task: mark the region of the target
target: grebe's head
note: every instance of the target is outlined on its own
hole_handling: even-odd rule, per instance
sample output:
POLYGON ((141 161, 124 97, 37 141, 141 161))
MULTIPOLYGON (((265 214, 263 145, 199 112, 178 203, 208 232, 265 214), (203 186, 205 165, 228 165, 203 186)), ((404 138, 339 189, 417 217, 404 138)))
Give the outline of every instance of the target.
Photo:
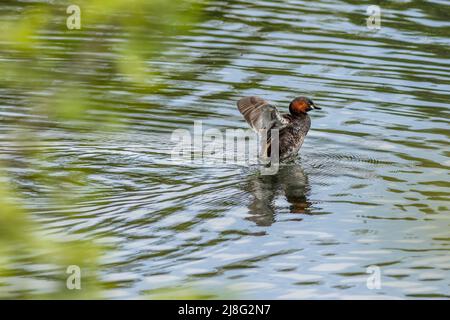
POLYGON ((298 115, 305 114, 309 111, 313 110, 314 109, 318 109, 320 110, 322 108, 317 107, 312 100, 306 97, 301 96, 296 98, 291 102, 289 106, 289 110, 292 115, 298 115))

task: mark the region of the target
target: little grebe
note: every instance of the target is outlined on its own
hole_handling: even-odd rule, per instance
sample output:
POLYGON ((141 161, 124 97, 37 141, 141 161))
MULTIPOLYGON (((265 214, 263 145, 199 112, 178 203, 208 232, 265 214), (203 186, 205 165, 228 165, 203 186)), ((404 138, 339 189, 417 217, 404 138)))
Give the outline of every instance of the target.
POLYGON ((289 114, 280 114, 276 107, 260 97, 253 96, 240 99, 237 103, 238 109, 243 115, 245 119, 254 130, 260 134, 265 130, 267 134, 267 142, 265 156, 270 156, 271 152, 271 142, 270 133, 272 129, 279 129, 279 160, 285 160, 291 158, 297 154, 310 128, 311 122, 310 118, 307 112, 316 109, 322 109, 315 105, 313 101, 306 97, 297 97, 289 104, 289 114))

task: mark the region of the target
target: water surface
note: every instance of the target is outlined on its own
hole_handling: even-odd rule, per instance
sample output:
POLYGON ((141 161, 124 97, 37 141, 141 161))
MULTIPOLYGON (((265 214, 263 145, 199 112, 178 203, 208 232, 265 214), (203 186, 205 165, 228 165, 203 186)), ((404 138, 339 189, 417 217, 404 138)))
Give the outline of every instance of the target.
MULTIPOLYGON (((55 231, 84 239, 99 238, 111 248, 102 259, 101 278, 106 285, 106 298, 134 298, 151 297, 161 288, 193 286, 216 298, 228 294, 234 297, 259 299, 338 298, 450 298, 449 165, 450 34, 449 5, 446 1, 388 1, 383 9, 381 30, 368 30, 365 23, 367 3, 352 1, 212 1, 205 7, 205 18, 186 34, 166 39, 142 39, 146 41, 163 41, 170 46, 166 53, 150 63, 164 71, 159 75, 168 85, 153 92, 122 84, 118 79, 109 79, 107 70, 97 69, 99 84, 89 88, 89 94, 97 96, 99 108, 91 107, 78 122, 59 124, 36 116, 20 91, 0 89, 0 157, 9 179, 29 201, 25 204, 50 234, 55 231), (310 96, 323 110, 311 112, 312 128, 297 160, 281 167, 277 176, 261 176, 257 168, 228 164, 211 164, 200 161, 181 163, 172 161, 170 136, 173 130, 183 128, 192 130, 194 121, 202 121, 205 128, 248 128, 235 106, 235 101, 246 95, 258 95, 274 102, 285 112, 291 98, 300 95, 310 96), (68 185, 76 202, 67 205, 50 201, 48 195, 56 186, 32 179, 40 170, 48 172, 64 188, 68 185), (31 127, 38 123, 37 144, 17 139, 17 119, 31 127), (367 267, 375 265, 381 269, 381 289, 367 288, 367 267), (67 127, 95 127, 99 119, 115 115, 114 130, 72 130, 67 127), (25 155, 37 148, 45 148, 47 156, 31 166, 25 155), (79 172, 87 175, 84 186, 71 185, 71 175, 79 172)), ((61 52, 61 62, 71 34, 50 29, 43 37, 54 41, 44 52, 61 52)), ((27 277, 51 283, 38 268, 27 277)), ((95 39, 95 34, 80 32, 87 42, 95 39)), ((97 64, 108 58, 92 54, 97 64)), ((91 54, 87 45, 85 55, 91 54)))

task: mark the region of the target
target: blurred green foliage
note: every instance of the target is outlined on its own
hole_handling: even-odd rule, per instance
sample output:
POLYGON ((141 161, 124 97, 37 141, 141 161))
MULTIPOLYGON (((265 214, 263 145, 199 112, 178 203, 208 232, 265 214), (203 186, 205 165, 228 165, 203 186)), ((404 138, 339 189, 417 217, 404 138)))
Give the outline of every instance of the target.
MULTIPOLYGON (((89 88, 105 85, 105 91, 132 86, 133 90, 153 93, 166 85, 161 78, 161 71, 151 63, 153 58, 164 55, 170 43, 167 39, 187 32, 200 17, 203 2, 184 0, 173 1, 161 0, 79 0, 74 3, 67 1, 38 2, 4 1, 0 6, 0 85, 3 92, 10 96, 20 97, 18 104, 25 106, 30 114, 42 116, 52 122, 55 126, 66 125, 71 129, 79 130, 80 126, 72 126, 91 108, 102 108, 101 98, 91 94, 89 88), (66 25, 68 5, 77 4, 81 10, 81 30, 69 30, 66 25)), ((0 298, 101 298, 101 283, 98 272, 101 262, 102 248, 92 239, 77 239, 65 234, 46 230, 45 225, 36 218, 25 204, 31 201, 14 183, 0 162, 0 298), (83 289, 70 291, 66 287, 66 268, 70 265, 79 265, 83 271, 83 289)), ((41 161, 51 161, 44 147, 35 147, 32 152, 18 149, 25 165, 33 167, 37 173, 29 179, 38 185, 50 186, 55 191, 48 195, 53 202, 68 205, 78 200, 71 188, 94 188, 87 183, 83 172, 66 173, 63 178, 50 170, 43 170, 36 165, 41 161)), ((40 130, 41 122, 29 123, 18 117, 15 121, 17 148, 24 142, 28 145, 38 143, 34 134, 40 130)), ((82 130, 96 130, 114 119, 100 118, 96 128, 83 126, 82 130)))
POLYGON ((1 50, 0 69, 3 75, 0 79, 2 87, 19 90, 32 100, 34 108, 40 112, 57 119, 76 118, 97 101, 89 93, 89 88, 107 82, 112 82, 119 86, 131 86, 151 92, 166 84, 157 80, 160 70, 150 63, 155 57, 165 55, 170 38, 188 31, 201 11, 202 1, 186 0, 167 1, 163 0, 129 0, 95 1, 81 0, 76 3, 81 11, 81 30, 71 30, 67 28, 66 21, 71 15, 66 12, 68 6, 73 4, 69 1, 59 1, 55 4, 39 3, 29 4, 22 2, 11 7, 10 11, 6 10, 9 5, 2 5, 2 14, 0 24, 0 36, 1 50), (56 104, 51 108, 48 104, 56 104))

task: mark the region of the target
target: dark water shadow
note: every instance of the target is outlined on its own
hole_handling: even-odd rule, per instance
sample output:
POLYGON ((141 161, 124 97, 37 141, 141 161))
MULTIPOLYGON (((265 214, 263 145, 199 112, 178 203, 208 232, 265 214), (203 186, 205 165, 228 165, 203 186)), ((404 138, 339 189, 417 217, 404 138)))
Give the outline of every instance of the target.
POLYGON ((249 176, 247 181, 244 186, 245 191, 251 194, 251 199, 248 207, 250 215, 247 219, 254 222, 259 226, 271 226, 276 220, 277 209, 275 202, 278 197, 284 197, 290 205, 289 208, 290 213, 299 214, 309 214, 312 204, 308 199, 310 192, 310 187, 307 176, 301 165, 297 163, 293 163, 280 166, 278 173, 274 175, 261 175, 259 172, 249 176))

